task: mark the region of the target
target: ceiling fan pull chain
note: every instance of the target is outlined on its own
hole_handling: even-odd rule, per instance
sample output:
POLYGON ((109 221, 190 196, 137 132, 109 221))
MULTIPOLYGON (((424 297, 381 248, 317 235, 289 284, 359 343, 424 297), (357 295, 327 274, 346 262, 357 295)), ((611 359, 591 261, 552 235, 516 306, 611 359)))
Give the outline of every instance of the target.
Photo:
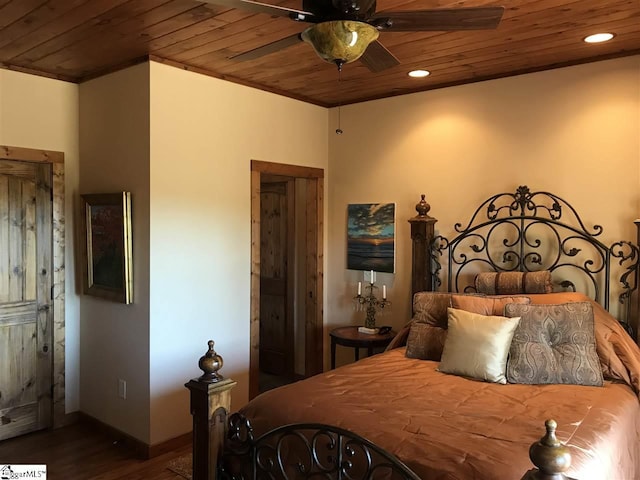
MULTIPOLYGON (((337 135, 339 135, 343 134, 343 130, 341 128, 341 103, 339 103, 338 106, 338 127, 335 131, 337 135)), ((340 88, 341 82, 341 74, 342 70, 341 68, 342 64, 338 62, 338 84, 340 88)))

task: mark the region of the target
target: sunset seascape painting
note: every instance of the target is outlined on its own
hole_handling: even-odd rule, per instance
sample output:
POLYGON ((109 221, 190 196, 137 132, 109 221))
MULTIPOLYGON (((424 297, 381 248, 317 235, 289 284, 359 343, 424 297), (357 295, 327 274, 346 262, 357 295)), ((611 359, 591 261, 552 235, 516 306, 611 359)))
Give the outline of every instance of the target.
POLYGON ((377 204, 348 204, 347 244, 347 268, 355 270, 372 270, 380 272, 394 273, 395 233, 395 204, 391 203, 377 204))

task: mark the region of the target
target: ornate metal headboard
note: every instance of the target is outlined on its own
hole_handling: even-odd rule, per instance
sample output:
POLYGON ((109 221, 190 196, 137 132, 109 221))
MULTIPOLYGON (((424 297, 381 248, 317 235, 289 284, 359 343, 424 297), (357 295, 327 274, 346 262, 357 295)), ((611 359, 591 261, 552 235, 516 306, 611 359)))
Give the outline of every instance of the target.
POLYGON ((456 234, 452 239, 434 233, 435 219, 428 216, 429 206, 424 199, 416 206, 418 216, 411 219, 414 250, 414 266, 413 291, 442 289, 457 292, 474 292, 473 280, 476 274, 483 271, 509 272, 516 271, 527 272, 545 270, 553 272, 554 282, 564 288, 576 289, 585 293, 609 310, 611 298, 617 298, 624 310, 617 316, 629 327, 631 294, 637 289, 640 252, 637 243, 620 240, 608 246, 600 240, 603 229, 599 224, 589 229, 572 206, 557 195, 545 191, 533 192, 526 186, 520 186, 515 193, 501 193, 490 197, 477 208, 466 225, 458 223, 454 226, 456 234), (424 247, 425 254, 418 252, 424 247))

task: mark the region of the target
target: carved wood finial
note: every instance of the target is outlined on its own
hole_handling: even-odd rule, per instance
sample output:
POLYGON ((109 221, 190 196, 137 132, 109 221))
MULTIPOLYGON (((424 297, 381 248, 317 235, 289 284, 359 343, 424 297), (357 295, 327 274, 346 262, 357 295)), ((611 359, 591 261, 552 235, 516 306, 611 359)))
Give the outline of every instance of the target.
POLYGON ((423 217, 427 216, 428 213, 431 207, 430 206, 426 201, 425 199, 426 195, 422 193, 420 202, 417 203, 415 208, 418 213, 418 216, 423 217))
POLYGON ((199 359, 198 366, 204 373, 198 379, 199 382, 208 383, 215 383, 225 378, 217 372, 223 367, 223 358, 217 354, 214 349, 214 340, 208 340, 208 351, 199 359))
POLYGON ((551 479, 558 480, 567 478, 562 473, 567 471, 571 464, 571 456, 568 448, 558 440, 555 433, 558 424, 552 419, 545 421, 546 433, 539 441, 532 444, 529 451, 530 458, 532 462, 539 470, 539 474, 532 478, 543 479, 551 479))

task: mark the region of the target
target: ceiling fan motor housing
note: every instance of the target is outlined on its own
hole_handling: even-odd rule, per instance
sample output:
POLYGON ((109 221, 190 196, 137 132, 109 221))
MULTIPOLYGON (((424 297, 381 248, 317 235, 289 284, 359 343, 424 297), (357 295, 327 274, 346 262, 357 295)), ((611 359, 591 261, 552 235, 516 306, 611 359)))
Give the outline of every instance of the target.
POLYGON ((352 20, 367 21, 371 16, 375 14, 376 6, 376 0, 303 0, 303 10, 313 12, 317 22, 336 20, 352 20))

